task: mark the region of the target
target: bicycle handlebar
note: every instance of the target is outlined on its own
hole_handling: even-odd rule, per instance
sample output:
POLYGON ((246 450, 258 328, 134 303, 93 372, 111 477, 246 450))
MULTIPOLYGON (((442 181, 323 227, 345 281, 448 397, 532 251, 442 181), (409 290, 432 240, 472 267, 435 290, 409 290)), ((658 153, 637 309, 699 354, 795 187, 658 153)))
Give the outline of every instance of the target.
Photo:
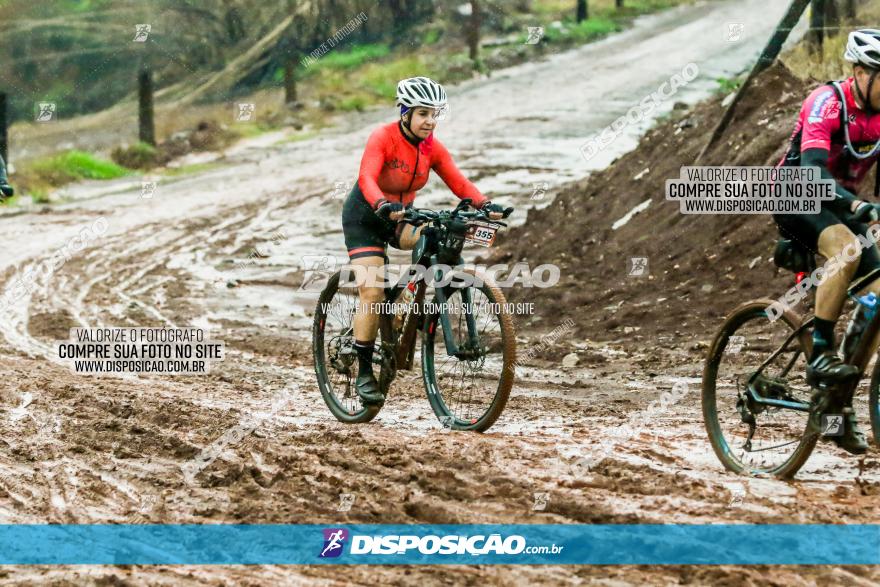
MULTIPOLYGON (((450 211, 436 211, 428 209, 423 209, 409 208, 404 211, 404 215, 401 221, 420 224, 422 223, 441 220, 445 214, 450 219, 456 218, 469 219, 481 219, 500 224, 505 227, 506 224, 493 219, 489 217, 489 213, 479 209, 472 212, 464 211, 471 206, 471 199, 463 199, 456 208, 450 211)), ((502 218, 506 218, 510 216, 514 210, 514 207, 509 207, 502 212, 502 218)))

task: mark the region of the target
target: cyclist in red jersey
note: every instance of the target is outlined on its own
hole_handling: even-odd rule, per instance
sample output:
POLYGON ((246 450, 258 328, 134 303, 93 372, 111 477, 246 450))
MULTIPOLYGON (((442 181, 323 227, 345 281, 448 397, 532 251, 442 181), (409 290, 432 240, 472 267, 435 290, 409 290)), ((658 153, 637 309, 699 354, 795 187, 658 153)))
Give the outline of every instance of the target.
MULTIPOLYGON (((447 96, 443 86, 428 78, 416 77, 400 81, 397 87, 397 100, 400 107, 400 119, 376 129, 369 138, 361 162, 358 180, 344 203, 342 217, 344 237, 351 264, 371 268, 382 267, 387 261, 386 251, 388 243, 399 249, 413 249, 422 229, 401 221, 405 208, 411 206, 418 190, 426 185, 431 169, 435 171, 457 197, 471 199, 474 206, 487 210, 492 218, 501 219, 505 207, 490 202, 457 168, 446 148, 433 134, 438 118, 447 109, 447 96)), ((372 357, 378 329, 378 305, 384 302, 384 287, 367 282, 358 284, 359 304, 355 314, 353 328, 359 367, 356 383, 357 391, 363 402, 375 404, 384 402, 372 369, 372 357)))
MULTIPOLYGON (((875 83, 880 72, 880 30, 864 29, 850 33, 844 57, 853 64, 853 76, 843 81, 824 85, 812 92, 802 106, 789 148, 779 165, 812 166, 820 168, 823 179, 836 180, 835 200, 823 201, 819 214, 773 215, 782 235, 825 257, 843 259, 840 270, 823 278, 816 291, 812 355, 808 358, 807 379, 812 385, 847 381, 859 375, 857 367, 843 363, 835 348, 834 329, 845 302, 849 284, 855 279, 865 277, 871 281, 864 290, 880 294, 880 280, 875 272, 880 266, 880 253, 876 245, 862 250, 856 258, 842 256, 844 248, 856 239, 856 234, 865 234, 869 225, 880 221, 878 206, 860 199, 854 194, 880 154, 880 83, 875 83)), ((843 437, 833 438, 843 448, 854 453, 863 453, 867 448, 866 438, 858 428, 854 412, 848 410, 843 437)), ((853 406, 851 397, 843 399, 849 408, 853 406)))

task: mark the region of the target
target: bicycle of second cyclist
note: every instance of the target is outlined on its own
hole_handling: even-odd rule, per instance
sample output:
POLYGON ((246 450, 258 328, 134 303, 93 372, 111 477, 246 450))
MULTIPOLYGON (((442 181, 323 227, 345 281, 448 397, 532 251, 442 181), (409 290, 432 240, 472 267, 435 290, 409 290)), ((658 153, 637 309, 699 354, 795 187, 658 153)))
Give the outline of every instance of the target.
MULTIPOLYGON (((868 367, 880 328, 880 313, 875 313, 857 339, 841 344, 843 361, 858 367, 859 378, 832 388, 815 389, 806 382, 805 371, 812 348, 813 316, 804 316, 772 299, 755 299, 741 305, 728 315, 708 349, 702 383, 702 408, 705 426, 715 454, 728 470, 749 475, 771 475, 789 479, 804 465, 821 437, 829 434, 831 425, 842 425, 842 417, 868 367)), ((880 441, 880 361, 874 367, 869 386, 868 408, 875 444, 880 441)), ((851 298, 880 274, 874 271, 850 285, 847 295, 851 298)))
MULTIPOLYGON (((455 209, 440 211, 411 208, 405 211, 404 221, 414 225, 426 225, 412 253, 412 267, 426 270, 406 273, 395 285, 386 287, 384 308, 393 309, 381 312, 378 337, 372 362, 379 368, 379 387, 386 397, 398 371, 413 369, 417 337, 421 335, 420 363, 423 383, 431 407, 443 426, 455 430, 485 431, 498 419, 505 407, 514 381, 516 352, 514 320, 503 293, 489 276, 465 267, 461 254, 466 242, 491 247, 498 231, 505 223, 491 220, 485 212, 470 209, 470 200, 463 200, 455 209), (409 303, 400 302, 405 287, 409 290, 409 303), (433 301, 425 304, 430 285, 433 290, 433 301)), ((348 423, 370 422, 379 412, 382 405, 363 404, 356 392, 357 357, 354 350, 353 317, 358 304, 357 277, 344 269, 331 277, 319 298, 313 324, 313 349, 316 373, 321 393, 332 414, 340 421, 348 423)), ((510 208, 503 213, 505 218, 514 210, 510 208)))

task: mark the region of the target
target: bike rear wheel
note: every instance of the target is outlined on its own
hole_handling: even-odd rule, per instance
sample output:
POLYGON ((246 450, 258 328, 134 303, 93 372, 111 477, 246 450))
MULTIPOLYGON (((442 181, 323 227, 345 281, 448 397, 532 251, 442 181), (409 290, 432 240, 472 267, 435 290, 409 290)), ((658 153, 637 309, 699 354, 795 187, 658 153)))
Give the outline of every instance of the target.
MULTIPOLYGON (((313 324, 313 351, 316 374, 321 394, 330 411, 339 421, 347 423, 362 423, 371 421, 378 413, 381 406, 363 406, 357 393, 355 383, 357 372, 357 358, 353 350, 353 317, 358 305, 358 290, 354 284, 340 286, 340 273, 336 272, 329 280, 318 301, 313 324)), ((376 349, 382 344, 377 340, 376 349)))
POLYGON ((755 401, 760 397, 801 406, 809 405, 812 390, 805 380, 806 359, 811 349, 811 340, 808 329, 802 328, 800 318, 790 310, 771 323, 765 311, 773 300, 754 300, 739 307, 729 315, 716 335, 708 351, 702 382, 702 406, 705 426, 716 455, 729 471, 754 475, 773 475, 785 478, 793 476, 804 464, 813 450, 819 435, 809 428, 809 412, 768 405, 755 401))
MULTIPOLYGON (((458 358, 447 354, 440 314, 435 312, 426 316, 423 331, 421 357, 424 383, 430 404, 435 414, 444 426, 456 430, 485 431, 498 419, 505 407, 513 384, 516 358, 515 332, 512 314, 507 311, 505 297, 497 286, 484 281, 482 285, 465 288, 448 287, 446 308, 450 321, 450 333, 458 346, 472 351, 469 356, 458 358), (478 343, 475 348, 467 344, 469 337, 467 322, 469 313, 475 321, 478 343), (469 297, 470 301, 466 307, 463 302, 469 297)), ((437 308, 439 303, 436 298, 432 307, 437 308)))
POLYGON ((875 360, 875 364, 870 382, 870 388, 868 396, 868 408, 874 442, 875 445, 880 446, 880 358, 875 360))

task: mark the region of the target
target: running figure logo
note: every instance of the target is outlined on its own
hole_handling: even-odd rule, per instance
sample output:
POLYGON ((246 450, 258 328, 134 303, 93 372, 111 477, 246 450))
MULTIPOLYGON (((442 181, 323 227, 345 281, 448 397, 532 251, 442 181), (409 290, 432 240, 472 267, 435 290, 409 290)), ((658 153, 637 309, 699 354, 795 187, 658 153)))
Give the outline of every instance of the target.
POLYGON ((300 291, 321 291, 334 272, 336 267, 336 257, 328 255, 302 255, 304 275, 303 281, 300 287, 300 291))
POLYGON ((822 436, 841 436, 844 434, 843 423, 843 415, 839 414, 822 414, 822 436))
POLYGON ((56 103, 37 103, 35 121, 42 123, 55 121, 57 109, 56 103))
POLYGON ((343 551, 343 546, 349 535, 348 530, 337 528, 323 529, 324 539, 323 548, 318 558, 332 558, 339 557, 343 551))
POLYGON ((628 275, 630 276, 639 277, 647 274, 648 264, 648 258, 644 257, 631 257, 629 260, 629 266, 628 275))

